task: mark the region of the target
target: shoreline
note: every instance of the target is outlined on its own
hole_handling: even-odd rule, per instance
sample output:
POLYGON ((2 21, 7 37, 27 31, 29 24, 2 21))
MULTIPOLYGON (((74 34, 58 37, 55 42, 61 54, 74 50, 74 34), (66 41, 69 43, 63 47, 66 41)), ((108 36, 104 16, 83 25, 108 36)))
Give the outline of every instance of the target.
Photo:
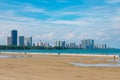
POLYGON ((120 55, 116 55, 102 54, 85 54, 81 53, 77 54, 79 53, 74 54, 70 54, 66 53, 68 54, 64 53, 37 53, 33 52, 35 53, 29 52, 0 52, 0 54, 5 55, 56 55, 69 56, 96 56, 101 57, 99 56, 104 57, 113 57, 114 56, 118 58, 120 57, 120 55))

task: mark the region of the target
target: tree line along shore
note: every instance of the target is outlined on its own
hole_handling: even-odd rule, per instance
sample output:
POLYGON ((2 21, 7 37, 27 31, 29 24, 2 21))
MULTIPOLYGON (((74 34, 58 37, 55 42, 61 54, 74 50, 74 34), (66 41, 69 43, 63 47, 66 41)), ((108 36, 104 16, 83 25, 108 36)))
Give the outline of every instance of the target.
MULTIPOLYGON (((42 49, 51 49, 49 50, 56 49, 84 49, 82 48, 69 48, 54 46, 56 47, 48 46, 50 47, 38 46, 13 46, 1 45, 0 48, 0 50, 30 50, 39 49, 37 50, 42 49)), ((110 49, 116 49, 114 48, 107 48, 110 49)), ((96 50, 95 48, 94 50, 96 50)))

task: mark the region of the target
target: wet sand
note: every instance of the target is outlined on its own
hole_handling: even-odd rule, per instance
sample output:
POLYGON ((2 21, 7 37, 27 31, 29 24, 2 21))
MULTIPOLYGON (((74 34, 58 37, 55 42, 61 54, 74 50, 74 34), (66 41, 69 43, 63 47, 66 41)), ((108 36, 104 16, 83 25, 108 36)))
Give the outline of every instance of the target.
MULTIPOLYGON (((71 62, 75 62, 80 63, 93 64, 106 63, 117 64, 111 61, 107 61, 113 59, 113 57, 109 56, 110 57, 100 56, 84 56, 66 55, 32 55, 27 55, 19 54, 19 56, 27 56, 23 58, 1 58, 0 61, 0 80, 120 80, 120 67, 85 67, 81 67, 75 66, 71 64, 68 63, 71 62)), ((17 54, 13 55, 16 56, 17 54)))

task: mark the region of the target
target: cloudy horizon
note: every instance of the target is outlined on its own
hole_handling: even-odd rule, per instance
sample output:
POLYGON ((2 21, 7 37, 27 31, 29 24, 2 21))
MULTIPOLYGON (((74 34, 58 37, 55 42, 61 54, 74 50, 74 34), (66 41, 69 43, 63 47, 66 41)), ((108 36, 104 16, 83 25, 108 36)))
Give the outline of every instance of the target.
POLYGON ((53 42, 57 40, 64 40, 68 42, 75 42, 80 43, 80 40, 91 38, 89 39, 94 39, 96 44, 105 44, 105 42, 108 46, 116 48, 120 48, 120 0, 11 0, 0 0, 0 43, 1 45, 5 45, 7 36, 10 36, 10 31, 14 29, 18 30, 20 36, 21 35, 27 36, 31 36, 33 37, 33 41, 36 42, 40 40, 46 41, 53 42))

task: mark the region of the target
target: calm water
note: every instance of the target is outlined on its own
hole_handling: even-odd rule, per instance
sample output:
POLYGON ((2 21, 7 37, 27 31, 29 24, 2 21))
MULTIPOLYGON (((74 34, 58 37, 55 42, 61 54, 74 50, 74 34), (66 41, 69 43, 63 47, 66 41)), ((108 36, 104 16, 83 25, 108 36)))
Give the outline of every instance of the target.
POLYGON ((26 58, 23 56, 18 56, 6 55, 0 55, 0 58, 26 58))
POLYGON ((120 67, 120 63, 113 64, 107 63, 95 64, 89 64, 81 63, 71 62, 68 64, 71 64, 75 66, 86 67, 120 67))
POLYGON ((114 55, 112 54, 120 55, 120 49, 116 49, 110 50, 111 49, 107 50, 87 50, 73 49, 68 49, 64 50, 0 50, 0 52, 23 52, 36 53, 51 53, 56 54, 60 53, 63 54, 61 53, 68 54, 105 54, 114 55))

